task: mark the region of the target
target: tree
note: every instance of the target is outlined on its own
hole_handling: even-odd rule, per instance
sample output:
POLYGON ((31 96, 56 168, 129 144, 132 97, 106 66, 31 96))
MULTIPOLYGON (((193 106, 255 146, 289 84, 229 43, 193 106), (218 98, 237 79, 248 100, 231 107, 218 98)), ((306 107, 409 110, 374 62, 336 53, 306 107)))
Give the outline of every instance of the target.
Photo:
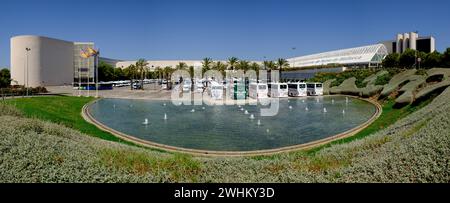
POLYGON ((442 67, 450 68, 450 48, 447 48, 445 52, 443 53, 441 65, 442 65, 442 67))
POLYGON ((400 55, 399 62, 399 66, 405 68, 410 68, 414 67, 415 63, 416 63, 417 51, 415 50, 410 49, 406 49, 405 52, 400 55))
POLYGON ((263 61, 263 69, 266 70, 268 69, 269 61, 263 61))
POLYGON ((219 61, 215 63, 214 62, 213 69, 218 71, 221 72, 221 73, 224 77, 225 73, 226 68, 227 70, 227 65, 220 61, 219 61))
POLYGON ((155 74, 159 81, 161 81, 163 74, 163 69, 161 67, 157 66, 155 70, 155 74))
POLYGON ((255 71, 257 76, 259 76, 260 65, 258 63, 254 62, 252 63, 251 63, 249 68, 250 70, 254 70, 255 71))
MULTIPOLYGON (((289 64, 287 60, 282 58, 278 58, 275 65, 275 68, 279 70, 278 78, 281 79, 281 73, 283 70, 284 69, 289 67, 289 64)), ((271 70, 273 70, 272 68, 271 70)))
POLYGON ((249 69, 249 62, 245 60, 240 60, 237 65, 237 69, 242 70, 245 72, 246 71, 249 69))
POLYGON ((163 70, 165 77, 165 78, 167 81, 167 85, 168 89, 171 89, 172 87, 171 77, 174 70, 171 66, 166 66, 163 70))
POLYGON ((287 60, 282 58, 279 58, 276 63, 277 68, 281 71, 286 68, 289 68, 289 64, 287 60))
POLYGON ((258 63, 254 62, 252 64, 251 62, 249 69, 252 70, 253 70, 257 73, 258 73, 260 69, 260 65, 258 63))
POLYGON ((388 55, 387 55, 383 61, 382 60, 382 65, 383 67, 392 68, 397 67, 399 66, 399 62, 400 54, 396 53, 392 53, 388 55))
POLYGON ((0 70, 0 88, 2 88, 9 87, 11 82, 10 70, 5 68, 0 70))
POLYGON ((207 57, 208 58, 204 58, 202 62, 202 74, 203 74, 207 71, 211 69, 211 66, 213 62, 212 63, 212 59, 207 57))
POLYGON ((112 81, 116 80, 115 74, 114 71, 115 68, 109 64, 105 63, 102 61, 100 61, 98 68, 98 77, 99 81, 112 81))
POLYGON ((125 71, 127 72, 127 77, 130 79, 131 83, 131 90, 133 90, 134 78, 135 80, 136 72, 137 72, 136 69, 137 69, 135 65, 133 64, 132 64, 128 66, 125 71))
POLYGON ((137 70, 140 74, 140 77, 141 81, 140 82, 142 91, 144 89, 144 85, 143 81, 144 79, 144 75, 148 68, 148 62, 144 59, 140 59, 136 62, 136 66, 135 64, 137 70))
POLYGON ((191 78, 193 79, 194 75, 194 66, 189 66, 189 73, 191 78))
POLYGON ((266 70, 271 70, 276 69, 276 66, 274 62, 272 61, 264 61, 263 63, 266 70))
POLYGON ((184 70, 188 68, 188 65, 187 64, 183 62, 179 62, 178 66, 177 64, 175 68, 178 70, 184 70))
POLYGON ((228 59, 228 65, 229 65, 231 70, 234 70, 235 67, 239 60, 239 59, 235 57, 232 57, 228 59))
POLYGON ((114 73, 115 79, 113 80, 125 80, 126 78, 124 70, 121 68, 114 68, 114 73))
MULTIPOLYGON (((178 66, 177 64, 175 68, 177 70, 185 70, 189 67, 188 66, 187 64, 183 62, 179 62, 178 66)), ((193 83, 193 79, 191 76, 191 80, 193 83)))
POLYGON ((430 68, 439 67, 441 65, 442 59, 442 54, 436 51, 433 52, 428 54, 427 54, 421 59, 423 59, 422 66, 426 68, 430 68))

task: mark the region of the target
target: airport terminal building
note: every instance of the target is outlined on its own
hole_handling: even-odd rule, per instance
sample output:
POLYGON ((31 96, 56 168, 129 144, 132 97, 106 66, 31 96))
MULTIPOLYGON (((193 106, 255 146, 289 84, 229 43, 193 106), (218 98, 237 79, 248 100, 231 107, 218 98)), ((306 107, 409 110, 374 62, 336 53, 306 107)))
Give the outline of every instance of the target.
MULTIPOLYGON (((95 61, 93 57, 87 58, 81 57, 81 51, 86 49, 95 47, 94 42, 73 42, 45 37, 29 35, 11 37, 11 73, 12 85, 24 85, 30 87, 72 85, 77 86, 80 82, 82 86, 89 84, 95 83, 96 72, 94 68, 95 61)), ((326 52, 303 56, 296 57, 287 59, 291 67, 297 68, 336 64, 346 67, 368 67, 379 66, 384 58, 391 53, 402 53, 407 49, 411 49, 429 53, 435 51, 435 40, 433 36, 425 37, 421 37, 415 32, 398 34, 394 40, 371 45, 326 52)), ((199 60, 149 60, 148 63, 149 70, 153 70, 159 67, 163 68, 169 66, 173 68, 181 62, 185 63, 189 66, 200 67, 203 61, 199 60)), ((99 60, 118 68, 125 68, 137 61, 127 61, 100 57, 99 60)), ((254 62, 261 64, 261 62, 255 61, 254 62)))

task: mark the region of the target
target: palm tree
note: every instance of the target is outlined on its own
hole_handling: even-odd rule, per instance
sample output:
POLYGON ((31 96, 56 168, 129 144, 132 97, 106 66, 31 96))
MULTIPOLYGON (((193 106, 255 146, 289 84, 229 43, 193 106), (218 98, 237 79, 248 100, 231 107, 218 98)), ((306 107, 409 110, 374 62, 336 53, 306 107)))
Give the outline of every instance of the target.
MULTIPOLYGON (((188 66, 187 64, 183 62, 179 62, 178 66, 177 64, 175 68, 177 70, 185 70, 189 67, 188 66)), ((180 78, 183 79, 185 78, 180 78)), ((180 82, 182 82, 181 80, 180 82)))
POLYGON ((131 84, 131 90, 133 90, 133 85, 136 72, 136 66, 133 64, 132 64, 127 67, 128 73, 128 77, 130 78, 131 84))
POLYGON ((148 66, 147 68, 148 62, 144 59, 139 59, 136 63, 136 67, 137 71, 139 71, 141 75, 141 80, 140 82, 142 91, 144 88, 144 82, 143 84, 144 76, 144 71, 145 73, 148 68, 148 66))
POLYGON ((238 69, 242 70, 246 72, 249 68, 249 62, 245 60, 240 60, 238 64, 237 65, 237 69, 238 69))
POLYGON ((155 73, 157 76, 159 81, 161 81, 161 76, 162 70, 158 65, 155 69, 155 73))
POLYGON ((194 66, 189 66, 189 73, 192 79, 193 79, 194 75, 194 66))
POLYGON ((228 59, 228 65, 230 66, 231 70, 234 70, 235 67, 239 60, 239 59, 235 57, 232 57, 228 59))
POLYGON ((194 84, 194 66, 189 66, 189 68, 188 69, 191 80, 192 87, 194 84))
POLYGON ((288 68, 289 66, 289 64, 287 60, 282 58, 278 58, 277 63, 276 61, 276 66, 279 71, 279 77, 281 80, 281 73, 284 68, 288 68))
POLYGON ((171 89, 171 75, 173 71, 172 67, 170 66, 166 66, 163 71, 164 71, 165 78, 167 81, 167 85, 168 89, 171 89))
POLYGON ((278 69, 281 71, 285 68, 288 68, 289 66, 289 64, 287 60, 282 58, 280 58, 278 59, 276 64, 278 69))
POLYGON ((179 63, 180 64, 176 65, 176 69, 179 70, 184 70, 188 68, 188 65, 187 64, 183 62, 179 62, 179 63))
POLYGON ((265 70, 269 69, 270 64, 271 62, 274 63, 271 61, 263 61, 264 68, 265 70))
POLYGON ((266 63, 266 67, 269 71, 270 70, 276 69, 276 64, 272 61, 268 61, 267 65, 266 63))
POLYGON ((251 63, 249 68, 252 70, 254 70, 258 75, 258 73, 260 69, 260 65, 258 63, 254 62, 252 63, 251 63))
POLYGON ((213 69, 218 71, 221 72, 221 73, 224 77, 225 73, 225 71, 227 67, 227 65, 220 61, 217 62, 213 65, 213 69))
POLYGON ((212 59, 207 57, 208 58, 204 58, 202 62, 202 72, 203 74, 207 71, 211 69, 211 66, 213 62, 212 59))

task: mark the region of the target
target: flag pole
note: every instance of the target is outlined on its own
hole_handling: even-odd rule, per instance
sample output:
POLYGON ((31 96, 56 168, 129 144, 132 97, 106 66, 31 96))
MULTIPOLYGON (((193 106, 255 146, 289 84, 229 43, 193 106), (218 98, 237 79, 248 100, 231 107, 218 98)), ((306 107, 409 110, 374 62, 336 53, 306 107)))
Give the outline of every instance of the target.
POLYGON ((87 97, 91 96, 90 95, 90 91, 89 88, 90 90, 89 84, 90 86, 90 70, 91 72, 90 65, 90 59, 88 56, 87 58, 88 73, 87 82, 87 97))
POLYGON ((78 76, 78 81, 79 79, 78 83, 79 81, 78 86, 79 84, 78 89, 78 96, 81 97, 81 59, 82 61, 81 52, 79 57, 78 76))
POLYGON ((96 74, 95 72, 96 78, 96 96, 94 97, 98 98, 98 60, 99 54, 100 52, 98 51, 94 56, 95 64, 95 68, 96 74))

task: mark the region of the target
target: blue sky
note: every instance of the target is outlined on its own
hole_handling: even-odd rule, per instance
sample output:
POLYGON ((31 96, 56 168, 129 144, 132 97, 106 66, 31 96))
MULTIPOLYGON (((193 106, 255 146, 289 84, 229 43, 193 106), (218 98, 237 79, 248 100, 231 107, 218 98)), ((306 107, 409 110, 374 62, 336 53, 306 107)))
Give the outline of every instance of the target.
POLYGON ((282 58, 376 43, 380 41, 393 39, 398 32, 419 31, 419 35, 432 35, 436 37, 438 52, 450 46, 450 1, 440 0, 415 1, 353 0, 332 1, 318 0, 303 1, 263 0, 212 0, 208 1, 196 0, 163 0, 147 1, 129 0, 125 1, 113 0, 94 1, 78 0, 59 1, 55 0, 1 0, 0 5, 0 67, 9 67, 9 41, 12 36, 26 34, 47 36, 72 41, 93 41, 101 50, 104 57, 130 60, 139 58, 154 59, 201 59, 205 57, 216 59, 225 59, 232 56, 249 60, 258 60, 282 58))

